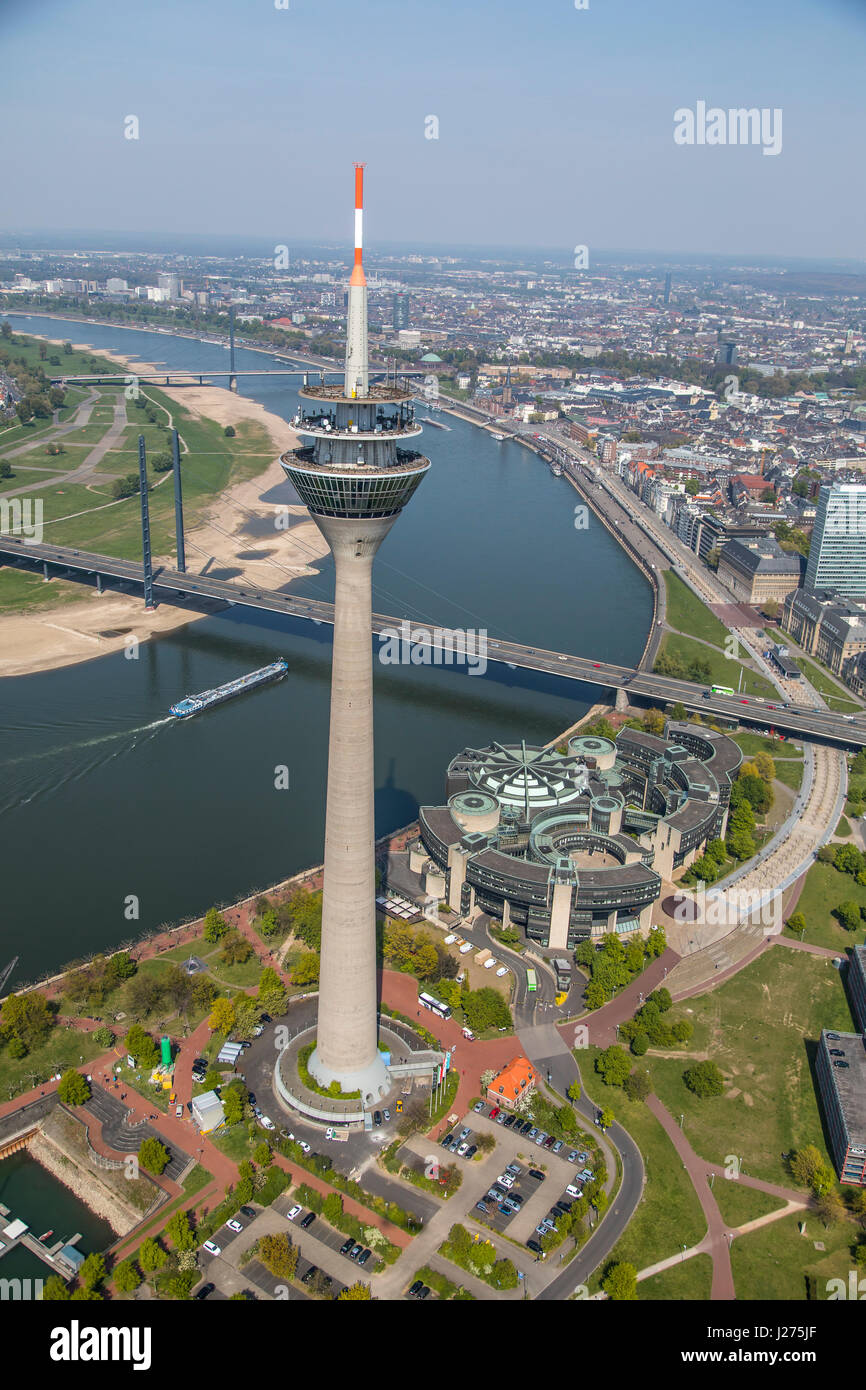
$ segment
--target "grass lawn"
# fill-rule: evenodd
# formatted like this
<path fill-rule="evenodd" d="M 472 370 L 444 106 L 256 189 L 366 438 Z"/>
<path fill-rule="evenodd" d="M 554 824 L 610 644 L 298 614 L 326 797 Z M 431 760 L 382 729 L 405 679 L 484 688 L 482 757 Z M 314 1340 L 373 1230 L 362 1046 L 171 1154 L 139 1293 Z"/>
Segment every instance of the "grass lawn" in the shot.
<path fill-rule="evenodd" d="M 656 1093 L 672 1114 L 685 1116 L 684 1130 L 696 1153 L 723 1166 L 728 1155 L 740 1157 L 744 1173 L 795 1188 L 781 1154 L 811 1143 L 826 1155 L 820 1112 L 812 1072 L 816 1042 L 822 1028 L 850 1031 L 853 1026 L 842 982 L 829 960 L 778 946 L 764 953 L 718 989 L 688 1001 L 685 1012 L 695 1025 L 689 1051 L 709 1054 L 725 1075 L 726 1089 L 722 1097 L 700 1099 L 687 1089 L 682 1078 L 687 1062 L 648 1055 L 646 1059 Z"/>
<path fill-rule="evenodd" d="M 831 676 L 827 675 L 811 661 L 797 653 L 796 659 L 807 679 L 823 697 L 830 709 L 845 713 L 853 713 L 862 709 L 862 705 L 851 693 L 845 694 L 843 688 Z"/>
<path fill-rule="evenodd" d="M 664 1300 L 689 1301 L 709 1301 L 712 1282 L 712 1261 L 709 1255 L 701 1254 L 681 1262 L 637 1284 L 639 1301 Z"/>
<path fill-rule="evenodd" d="M 474 1295 L 454 1283 L 444 1275 L 428 1266 L 423 1266 L 416 1271 L 410 1283 L 420 1280 L 429 1286 L 438 1298 L 442 1300 L 450 1300 L 456 1298 L 460 1301 L 474 1300 Z"/>
<path fill-rule="evenodd" d="M 249 1158 L 253 1150 L 261 1141 L 260 1136 L 250 1139 L 245 1122 L 208 1136 L 216 1147 L 233 1161 L 238 1163 L 245 1159 Z"/>
<path fill-rule="evenodd" d="M 777 761 L 782 758 L 802 761 L 803 755 L 802 748 L 793 743 L 750 732 L 742 732 L 731 736 L 742 751 L 745 759 L 753 758 L 757 752 L 766 752 Z"/>
<path fill-rule="evenodd" d="M 846 931 L 831 914 L 832 910 L 844 901 L 855 901 L 862 907 L 866 906 L 866 887 L 861 886 L 852 875 L 838 872 L 831 864 L 815 863 L 808 871 L 803 889 L 795 909 L 804 915 L 807 924 L 804 941 L 843 953 L 866 940 L 866 923 L 853 932 Z"/>
<path fill-rule="evenodd" d="M 785 1204 L 783 1200 L 734 1180 L 717 1177 L 713 1185 L 713 1194 L 726 1225 L 735 1228 L 774 1211 L 780 1210 Z"/>
<path fill-rule="evenodd" d="M 13 1059 L 6 1048 L 0 1051 L 0 1098 L 4 1103 L 46 1081 L 54 1074 L 89 1061 L 105 1052 L 104 1046 L 94 1041 L 92 1034 L 80 1032 L 73 1028 L 59 1026 L 52 1029 L 44 1042 L 21 1059 Z"/>
<path fill-rule="evenodd" d="M 805 1301 L 809 1293 L 820 1302 L 827 1299 L 827 1281 L 832 1278 L 843 1278 L 847 1289 L 848 1271 L 854 1267 L 849 1247 L 855 1242 L 858 1228 L 852 1221 L 843 1220 L 825 1228 L 814 1213 L 796 1213 L 734 1240 L 731 1251 L 731 1260 L 737 1300 Z M 806 1234 L 800 1236 L 798 1224 L 805 1220 Z M 815 1242 L 824 1244 L 825 1250 L 815 1250 Z"/>
<path fill-rule="evenodd" d="M 766 696 L 771 700 L 778 699 L 778 693 L 769 681 L 763 676 L 702 641 L 677 633 L 665 633 L 659 654 L 678 658 L 687 664 L 696 660 L 707 662 L 710 667 L 710 677 L 708 683 L 727 686 L 737 690 L 741 670 L 743 674 L 742 694 Z"/>
<path fill-rule="evenodd" d="M 664 570 L 663 575 L 667 592 L 666 620 L 670 627 L 678 631 L 703 640 L 719 647 L 724 647 L 725 640 L 729 635 L 728 630 L 714 614 L 702 603 L 685 583 L 670 570 Z"/>
<path fill-rule="evenodd" d="M 627 1229 L 608 1258 L 593 1274 L 589 1282 L 590 1293 L 598 1290 L 607 1264 L 629 1260 L 640 1270 L 679 1251 L 684 1243 L 689 1246 L 699 1243 L 706 1233 L 706 1225 L 697 1195 L 669 1138 L 645 1104 L 628 1100 L 620 1088 L 605 1086 L 593 1069 L 598 1050 L 591 1048 L 580 1053 L 583 1089 L 598 1105 L 611 1108 L 617 1119 L 630 1133 L 642 1154 L 646 1170 L 646 1181 L 641 1201 Z"/>
<path fill-rule="evenodd" d="M 184 1180 L 182 1186 L 187 1196 L 194 1195 L 208 1186 L 213 1180 L 213 1175 L 197 1162 L 194 1167 Z"/>
<path fill-rule="evenodd" d="M 88 596 L 89 590 L 78 583 L 54 578 L 46 584 L 41 575 L 4 567 L 0 571 L 0 611 L 15 611 L 21 609 L 35 609 L 81 601 Z"/>
<path fill-rule="evenodd" d="M 838 837 L 847 837 L 851 835 L 851 825 L 844 815 L 840 819 L 836 829 L 835 834 Z"/>

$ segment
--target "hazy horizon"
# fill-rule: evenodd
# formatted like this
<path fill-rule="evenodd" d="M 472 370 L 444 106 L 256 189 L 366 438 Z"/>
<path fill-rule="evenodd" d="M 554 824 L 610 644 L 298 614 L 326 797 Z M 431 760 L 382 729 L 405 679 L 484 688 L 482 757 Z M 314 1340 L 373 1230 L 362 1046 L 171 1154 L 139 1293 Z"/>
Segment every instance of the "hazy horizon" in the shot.
<path fill-rule="evenodd" d="M 730 0 L 721 12 L 674 0 L 650 7 L 640 0 L 591 0 L 579 11 L 572 0 L 546 0 L 532 8 L 515 0 L 470 7 L 451 0 L 423 4 L 373 0 L 363 7 L 336 0 L 325 11 L 300 0 L 245 4 L 240 0 L 152 0 L 145 10 L 119 9 L 107 0 L 48 0 L 36 9 L 12 0 L 0 14 L 4 56 L 5 163 L 8 228 L 114 228 L 117 235 L 214 236 L 346 244 L 351 234 L 352 162 L 367 165 L 367 232 L 369 245 L 572 247 L 604 248 L 645 244 L 655 254 L 858 260 L 863 257 L 866 193 L 851 156 L 866 113 L 866 11 L 853 0 Z M 675 112 L 709 108 L 779 111 L 778 145 L 680 145 L 674 141 Z"/>

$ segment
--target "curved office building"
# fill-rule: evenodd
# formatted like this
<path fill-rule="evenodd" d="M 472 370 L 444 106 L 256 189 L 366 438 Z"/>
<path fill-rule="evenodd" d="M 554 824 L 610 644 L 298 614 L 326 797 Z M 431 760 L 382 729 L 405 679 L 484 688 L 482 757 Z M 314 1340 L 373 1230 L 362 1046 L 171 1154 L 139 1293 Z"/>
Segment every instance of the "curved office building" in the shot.
<path fill-rule="evenodd" d="M 425 875 L 428 890 L 446 898 L 452 908 L 464 915 L 479 910 L 523 931 L 529 939 L 549 948 L 566 949 L 593 935 L 647 931 L 664 881 L 693 862 L 708 841 L 725 834 L 731 783 L 743 756 L 732 739 L 702 726 L 668 721 L 663 738 L 625 727 L 614 742 L 591 734 L 572 737 L 565 754 L 535 746 L 494 744 L 482 749 L 465 748 L 448 766 L 446 804 L 419 808 L 420 841 L 412 848 L 411 867 Z"/>

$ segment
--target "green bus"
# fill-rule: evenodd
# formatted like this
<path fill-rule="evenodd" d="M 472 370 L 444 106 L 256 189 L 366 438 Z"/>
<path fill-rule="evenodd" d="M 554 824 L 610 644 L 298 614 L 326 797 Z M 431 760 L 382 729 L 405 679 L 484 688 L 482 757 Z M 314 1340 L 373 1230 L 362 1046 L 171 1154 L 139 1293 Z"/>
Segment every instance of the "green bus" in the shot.
<path fill-rule="evenodd" d="M 527 988 L 529 992 L 535 992 L 537 988 L 537 982 L 535 970 L 528 968 L 526 972 L 527 984 Z"/>

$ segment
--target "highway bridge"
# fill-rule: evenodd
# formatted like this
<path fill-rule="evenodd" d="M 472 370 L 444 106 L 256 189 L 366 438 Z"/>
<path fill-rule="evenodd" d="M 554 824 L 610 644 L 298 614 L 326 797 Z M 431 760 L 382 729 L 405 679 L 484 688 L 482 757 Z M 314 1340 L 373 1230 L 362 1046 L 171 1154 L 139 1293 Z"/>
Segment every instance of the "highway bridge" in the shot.
<path fill-rule="evenodd" d="M 755 727 L 850 748 L 866 747 L 866 717 L 854 718 L 768 698 L 708 694 L 706 686 L 637 669 L 496 639 L 487 639 L 487 662 L 537 671 L 623 693 L 628 701 L 663 705 L 679 702 L 686 708 Z M 209 609 L 213 602 L 283 614 L 318 624 L 333 624 L 333 605 L 326 602 L 163 567 L 153 569 L 153 589 L 160 600 Z M 89 583 L 94 583 L 100 593 L 105 585 L 144 592 L 144 567 L 142 563 L 53 545 L 40 544 L 8 535 L 0 537 L 0 563 Z M 454 647 L 452 631 L 388 615 L 372 614 L 372 632 L 379 634 L 385 629 L 405 636 L 407 641 L 441 651 L 442 660 L 428 663 L 448 665 L 448 649 Z"/>

